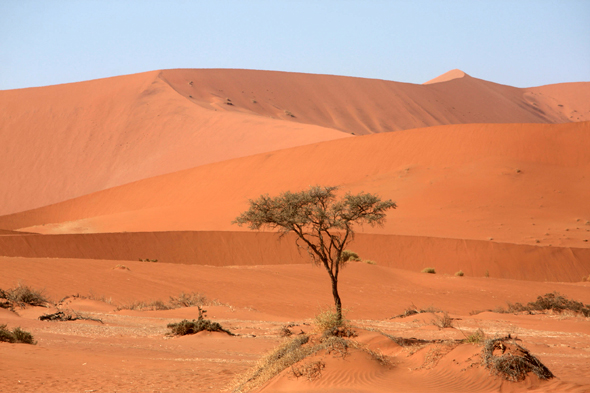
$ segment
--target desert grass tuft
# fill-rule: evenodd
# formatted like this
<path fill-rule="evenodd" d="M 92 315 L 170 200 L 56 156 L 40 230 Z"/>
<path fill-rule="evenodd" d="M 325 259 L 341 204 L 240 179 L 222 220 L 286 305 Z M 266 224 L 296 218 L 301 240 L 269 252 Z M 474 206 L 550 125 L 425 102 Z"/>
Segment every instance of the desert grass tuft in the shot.
<path fill-rule="evenodd" d="M 341 258 L 340 258 L 342 262 L 355 261 L 360 261 L 359 255 L 355 252 L 350 250 L 344 250 L 341 254 Z"/>
<path fill-rule="evenodd" d="M 461 270 L 460 270 L 456 272 L 455 275 L 455 276 L 462 277 L 464 276 L 464 272 Z"/>
<path fill-rule="evenodd" d="M 477 329 L 477 330 L 470 334 L 466 336 L 466 338 L 462 341 L 465 343 L 476 344 L 480 344 L 484 342 L 486 338 L 485 332 L 480 328 Z"/>
<path fill-rule="evenodd" d="M 425 268 L 421 271 L 423 273 L 436 274 L 435 268 L 429 267 Z"/>
<path fill-rule="evenodd" d="M 450 328 L 454 328 L 453 323 L 453 318 L 449 316 L 448 312 L 443 312 L 443 315 L 441 316 L 434 314 L 434 319 L 431 320 L 431 324 L 439 328 L 440 329 Z"/>
<path fill-rule="evenodd" d="M 0 290 L 0 299 L 5 299 L 9 306 L 12 307 L 16 305 L 22 308 L 26 307 L 27 305 L 32 306 L 44 306 L 51 301 L 47 298 L 46 298 L 42 291 L 33 289 L 25 285 L 19 283 L 16 287 L 6 290 Z M 5 308 L 9 307 L 3 306 Z"/>

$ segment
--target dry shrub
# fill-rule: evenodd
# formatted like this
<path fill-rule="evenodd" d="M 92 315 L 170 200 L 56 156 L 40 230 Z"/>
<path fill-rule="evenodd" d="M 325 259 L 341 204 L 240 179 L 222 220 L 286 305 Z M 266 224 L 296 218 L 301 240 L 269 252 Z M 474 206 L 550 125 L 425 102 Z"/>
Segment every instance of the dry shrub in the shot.
<path fill-rule="evenodd" d="M 50 301 L 45 296 L 42 291 L 33 289 L 25 285 L 25 287 L 19 283 L 16 287 L 6 290 L 0 290 L 0 299 L 6 299 L 2 307 L 7 308 L 12 307 L 16 305 L 22 308 L 26 307 L 27 305 L 34 306 L 44 306 Z"/>
<path fill-rule="evenodd" d="M 303 372 L 311 362 L 306 365 L 294 366 L 296 364 L 320 351 L 325 350 L 327 355 L 344 358 L 348 355 L 349 348 L 355 348 L 367 353 L 381 364 L 390 364 L 389 359 L 385 355 L 370 350 L 354 341 L 337 336 L 321 337 L 319 343 L 317 341 L 311 342 L 309 335 L 299 335 L 294 338 L 285 342 L 262 358 L 253 368 L 237 379 L 234 383 L 233 390 L 237 392 L 245 392 L 253 389 L 265 383 L 286 369 L 290 367 L 295 375 L 300 374 L 305 375 Z M 321 371 L 313 375 L 318 378 L 321 374 Z"/>
<path fill-rule="evenodd" d="M 529 372 L 532 372 L 543 380 L 552 379 L 554 376 L 551 371 L 544 365 L 526 349 L 518 344 L 509 336 L 504 338 L 499 338 L 487 340 L 482 351 L 482 359 L 483 365 L 495 375 L 499 375 L 506 380 L 516 382 L 524 380 Z"/>
<path fill-rule="evenodd" d="M 64 312 L 60 311 L 53 313 L 41 315 L 38 319 L 42 321 L 67 321 L 84 320 L 88 320 L 103 323 L 101 319 L 88 316 L 74 311 L 67 310 Z"/>
<path fill-rule="evenodd" d="M 363 261 L 367 264 L 372 265 L 376 265 L 378 264 L 374 261 L 370 260 L 368 260 Z"/>
<path fill-rule="evenodd" d="M 322 310 L 315 316 L 314 323 L 316 330 L 320 333 L 327 331 L 332 331 L 341 327 L 346 326 L 346 321 L 344 317 L 341 319 L 338 318 L 336 311 L 331 308 L 327 308 Z"/>
<path fill-rule="evenodd" d="M 116 311 L 125 310 L 143 311 L 144 310 L 152 311 L 159 310 L 168 310 L 174 308 L 159 300 L 149 302 L 139 301 L 131 303 L 121 305 L 116 308 Z"/>
<path fill-rule="evenodd" d="M 508 303 L 508 310 L 500 309 L 494 312 L 529 312 L 551 310 L 561 314 L 563 311 L 568 310 L 581 314 L 585 317 L 590 317 L 590 305 L 585 305 L 581 302 L 567 299 L 567 297 L 555 292 L 551 293 L 548 293 L 543 296 L 538 296 L 536 301 L 530 302 L 526 306 L 519 303 L 512 304 Z"/>
<path fill-rule="evenodd" d="M 287 368 L 304 359 L 314 353 L 314 348 L 309 346 L 303 347 L 309 340 L 309 336 L 305 335 L 300 335 L 291 340 L 285 342 L 262 358 L 253 368 L 235 382 L 234 391 L 241 392 L 245 392 L 263 384 L 271 379 Z"/>
<path fill-rule="evenodd" d="M 186 320 L 176 323 L 171 323 L 167 325 L 167 328 L 171 329 L 171 335 L 175 335 L 179 336 L 195 334 L 201 331 L 218 332 L 222 332 L 230 335 L 231 336 L 236 336 L 231 332 L 223 328 L 220 324 L 204 318 L 207 312 L 199 306 L 198 308 L 199 314 L 198 319 L 190 321 Z"/>
<path fill-rule="evenodd" d="M 435 268 L 429 267 L 428 268 L 424 268 L 421 272 L 423 273 L 436 274 Z"/>
<path fill-rule="evenodd" d="M 353 261 L 360 261 L 358 254 L 353 251 L 349 250 L 343 250 L 341 254 L 341 258 L 340 258 L 342 262 Z"/>
<path fill-rule="evenodd" d="M 434 314 L 434 319 L 431 320 L 431 324 L 439 328 L 439 329 L 450 328 L 454 328 L 453 323 L 453 318 L 449 316 L 448 312 L 444 312 L 442 316 L 440 316 L 436 314 Z"/>
<path fill-rule="evenodd" d="M 10 331 L 4 323 L 0 327 L 0 342 L 17 343 L 36 344 L 31 333 L 21 330 L 19 326 Z"/>
<path fill-rule="evenodd" d="M 463 341 L 465 343 L 478 344 L 483 343 L 486 337 L 485 332 L 480 328 L 478 328 L 478 329 L 466 337 Z"/>
<path fill-rule="evenodd" d="M 291 366 L 291 370 L 293 374 L 297 379 L 303 376 L 310 382 L 321 377 L 321 372 L 325 367 L 325 363 L 320 360 L 314 361 L 309 362 L 299 365 L 295 365 Z"/>
<path fill-rule="evenodd" d="M 460 270 L 456 272 L 455 275 L 455 276 L 462 277 L 464 276 L 464 272 L 461 271 L 463 270 Z"/>
<path fill-rule="evenodd" d="M 139 301 L 118 306 L 116 310 L 134 310 L 138 311 L 147 310 L 167 310 L 185 307 L 220 305 L 223 305 L 219 301 L 208 299 L 205 295 L 196 292 L 188 293 L 182 292 L 179 296 L 175 297 L 171 296 L 168 303 L 158 300 L 149 302 Z"/>
<path fill-rule="evenodd" d="M 391 319 L 400 318 L 404 318 L 412 315 L 424 313 L 432 313 L 441 312 L 441 310 L 432 306 L 430 306 L 425 309 L 419 309 L 413 304 L 409 305 L 404 312 L 404 313 L 398 315 L 391 318 Z"/>

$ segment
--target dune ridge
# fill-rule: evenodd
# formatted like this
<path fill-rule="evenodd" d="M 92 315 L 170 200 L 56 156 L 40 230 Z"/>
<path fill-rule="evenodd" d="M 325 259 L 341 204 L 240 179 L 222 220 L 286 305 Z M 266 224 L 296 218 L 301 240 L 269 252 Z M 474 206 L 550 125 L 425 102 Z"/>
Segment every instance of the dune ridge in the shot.
<path fill-rule="evenodd" d="M 147 259 L 165 263 L 194 264 L 213 266 L 246 266 L 300 264 L 310 263 L 309 257 L 305 251 L 297 248 L 293 234 L 280 239 L 277 234 L 270 232 L 203 231 L 199 232 L 155 232 L 0 236 L 0 255 L 9 257 L 91 259 L 134 261 Z M 590 248 L 546 247 L 475 240 L 450 239 L 415 236 L 357 234 L 350 247 L 364 259 L 377 261 L 379 265 L 418 272 L 427 267 L 435 267 L 438 273 L 451 275 L 460 270 L 469 276 L 483 276 L 487 273 L 493 277 L 531 281 L 578 282 L 590 271 Z"/>
<path fill-rule="evenodd" d="M 0 217 L 0 228 L 42 233 L 63 233 L 218 230 L 237 230 L 231 222 L 247 205 L 247 200 L 265 193 L 274 194 L 287 190 L 300 190 L 314 184 L 341 185 L 344 191 L 369 191 L 397 201 L 399 208 L 392 212 L 384 228 L 363 228 L 366 233 L 373 233 L 487 240 L 548 246 L 588 247 L 590 234 L 590 208 L 586 202 L 590 193 L 590 180 L 587 175 L 590 165 L 590 122 L 555 125 L 514 124 L 510 125 L 452 125 L 342 139 L 225 161 L 143 180 L 35 210 Z"/>
<path fill-rule="evenodd" d="M 357 135 L 448 124 L 483 123 L 557 123 L 588 120 L 590 83 L 578 83 L 519 89 L 465 76 L 442 83 L 422 85 L 350 77 L 247 70 L 184 70 L 180 69 L 149 72 L 77 83 L 26 89 L 0 91 L 0 166 L 10 168 L 0 179 L 0 214 L 9 214 L 47 205 L 138 180 L 227 159 L 345 137 L 353 133 Z"/>

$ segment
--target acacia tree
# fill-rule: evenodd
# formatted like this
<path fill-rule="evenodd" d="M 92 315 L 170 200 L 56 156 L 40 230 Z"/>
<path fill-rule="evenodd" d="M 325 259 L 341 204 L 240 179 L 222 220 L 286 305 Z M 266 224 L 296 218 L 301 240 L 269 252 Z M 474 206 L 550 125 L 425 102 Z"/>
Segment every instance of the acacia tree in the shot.
<path fill-rule="evenodd" d="M 337 187 L 312 186 L 307 190 L 295 193 L 288 191 L 276 197 L 262 196 L 255 200 L 249 200 L 250 208 L 239 216 L 232 222 L 240 226 L 247 224 L 250 229 L 257 230 L 267 228 L 280 231 L 281 236 L 293 231 L 297 236 L 297 246 L 306 248 L 313 262 L 317 265 L 323 265 L 330 276 L 338 321 L 342 321 L 342 305 L 338 290 L 338 278 L 340 270 L 346 263 L 346 258 L 341 258 L 345 247 L 355 236 L 353 226 L 359 224 L 382 225 L 385 220 L 387 209 L 396 209 L 396 204 L 390 200 L 383 201 L 376 195 L 361 192 L 355 196 L 349 193 L 338 199 L 336 195 Z"/>

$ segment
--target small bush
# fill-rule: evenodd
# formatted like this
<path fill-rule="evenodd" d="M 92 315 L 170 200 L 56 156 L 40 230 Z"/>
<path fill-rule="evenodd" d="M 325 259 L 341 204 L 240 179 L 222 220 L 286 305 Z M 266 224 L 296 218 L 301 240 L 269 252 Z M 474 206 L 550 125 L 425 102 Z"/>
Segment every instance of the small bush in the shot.
<path fill-rule="evenodd" d="M 291 112 L 287 110 L 284 111 L 284 112 L 287 116 L 295 118 L 295 115 Z"/>
<path fill-rule="evenodd" d="M 363 261 L 367 264 L 371 265 L 375 265 L 378 263 L 374 262 L 376 261 L 368 260 Z"/>
<path fill-rule="evenodd" d="M 0 342 L 16 343 L 37 344 L 34 340 L 32 335 L 28 332 L 21 330 L 20 327 L 16 327 L 11 331 L 6 328 L 7 325 L 3 324 L 4 325 L 0 325 Z"/>
<path fill-rule="evenodd" d="M 483 343 L 486 337 L 485 332 L 480 328 L 479 327 L 476 331 L 467 336 L 466 337 L 463 341 L 465 343 L 478 344 Z"/>
<path fill-rule="evenodd" d="M 339 328 L 344 327 L 346 323 L 343 316 L 342 320 L 338 319 L 336 311 L 330 308 L 327 309 L 323 310 L 315 316 L 314 324 L 318 332 L 322 333 L 328 331 L 332 331 Z"/>
<path fill-rule="evenodd" d="M 196 292 L 188 293 L 183 292 L 177 297 L 170 297 L 169 304 L 174 308 L 189 307 L 211 305 L 218 305 L 218 302 L 210 302 L 205 295 Z"/>
<path fill-rule="evenodd" d="M 436 274 L 435 268 L 424 268 L 421 272 L 423 273 Z"/>
<path fill-rule="evenodd" d="M 167 325 L 167 328 L 171 329 L 171 335 L 176 335 L 181 336 L 186 335 L 195 334 L 201 331 L 218 332 L 222 332 L 234 336 L 234 334 L 228 330 L 224 329 L 220 324 L 204 318 L 207 311 L 202 309 L 199 305 L 199 315 L 198 320 L 191 320 L 193 321 L 184 320 L 178 323 L 172 323 Z"/>
<path fill-rule="evenodd" d="M 438 327 L 440 329 L 449 328 L 453 328 L 453 318 L 451 318 L 447 312 L 444 312 L 442 316 L 441 316 L 434 314 L 435 319 L 431 320 L 431 324 Z"/>
<path fill-rule="evenodd" d="M 6 291 L 0 290 L 0 298 L 7 300 L 8 304 L 11 306 L 17 305 L 24 309 L 27 305 L 34 306 L 44 306 L 50 301 L 43 295 L 42 291 L 35 290 L 29 287 L 18 284 L 18 286 L 14 288 L 10 289 Z"/>
<path fill-rule="evenodd" d="M 535 357 L 525 348 L 519 345 L 509 336 L 505 338 L 499 338 L 487 340 L 482 351 L 482 364 L 495 375 L 499 375 L 503 378 L 509 381 L 516 382 L 524 380 L 529 372 L 532 372 L 544 381 L 555 377 L 552 372 Z"/>
<path fill-rule="evenodd" d="M 464 272 L 463 274 L 462 270 L 460 270 L 454 274 L 456 275 L 454 276 L 462 277 L 464 276 Z"/>
<path fill-rule="evenodd" d="M 344 250 L 341 254 L 341 260 L 342 262 L 353 261 L 360 261 L 358 254 L 353 251 L 349 250 Z"/>
<path fill-rule="evenodd" d="M 560 313 L 566 310 L 569 310 L 581 314 L 585 317 L 590 317 L 590 305 L 585 305 L 581 302 L 570 300 L 556 292 L 552 293 L 548 293 L 543 296 L 538 296 L 536 301 L 528 303 L 526 306 L 519 303 L 512 304 L 508 302 L 508 309 L 504 312 L 526 312 L 551 310 Z M 504 311 L 502 308 L 500 312 Z"/>

